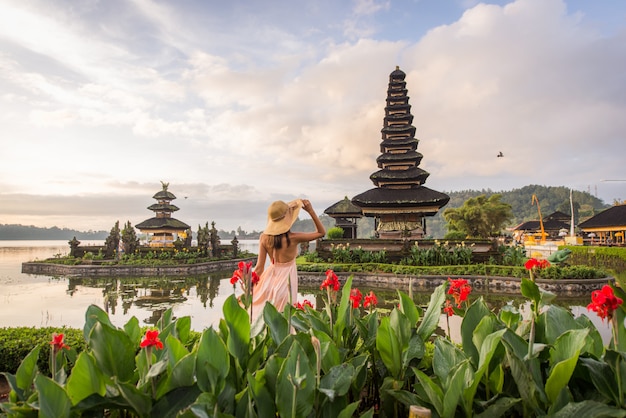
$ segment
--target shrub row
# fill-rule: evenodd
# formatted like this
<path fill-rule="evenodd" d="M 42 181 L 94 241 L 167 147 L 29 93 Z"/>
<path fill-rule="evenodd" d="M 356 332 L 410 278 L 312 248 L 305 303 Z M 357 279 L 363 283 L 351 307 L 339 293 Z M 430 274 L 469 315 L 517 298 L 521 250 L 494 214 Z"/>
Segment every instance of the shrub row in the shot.
<path fill-rule="evenodd" d="M 15 328 L 0 328 L 0 372 L 7 372 L 15 374 L 20 363 L 33 348 L 38 346 L 41 347 L 38 363 L 39 370 L 45 374 L 49 374 L 49 357 L 50 355 L 49 344 L 54 334 L 64 334 L 64 339 L 65 343 L 75 349 L 79 353 L 87 348 L 84 336 L 82 330 L 65 327 L 44 327 L 40 328 L 28 327 L 17 327 Z M 199 338 L 201 333 L 194 331 L 190 331 L 189 345 L 192 346 Z"/>
<path fill-rule="evenodd" d="M 375 263 L 344 264 L 324 263 L 309 263 L 300 258 L 298 262 L 298 270 L 305 272 L 324 272 L 331 268 L 335 272 L 358 273 L 366 272 L 413 275 L 418 276 L 423 275 L 464 276 L 485 275 L 490 276 L 524 278 L 528 278 L 529 274 L 525 267 L 482 264 L 439 266 L 416 266 Z M 607 277 L 607 273 L 602 269 L 584 266 L 553 266 L 536 273 L 536 278 L 556 280 L 560 279 L 594 279 Z"/>

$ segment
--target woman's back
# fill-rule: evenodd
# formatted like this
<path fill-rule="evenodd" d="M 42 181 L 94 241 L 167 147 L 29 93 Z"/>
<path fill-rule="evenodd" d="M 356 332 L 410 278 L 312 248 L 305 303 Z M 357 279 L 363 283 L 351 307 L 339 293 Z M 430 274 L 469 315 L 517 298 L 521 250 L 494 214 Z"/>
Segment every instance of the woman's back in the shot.
<path fill-rule="evenodd" d="M 286 263 L 290 262 L 296 258 L 298 254 L 298 249 L 299 241 L 295 240 L 292 232 L 287 232 L 287 233 L 276 236 L 267 235 L 263 234 L 262 245 L 264 245 L 268 255 L 269 255 L 271 260 L 276 263 Z M 279 242 L 275 242 L 277 237 Z"/>

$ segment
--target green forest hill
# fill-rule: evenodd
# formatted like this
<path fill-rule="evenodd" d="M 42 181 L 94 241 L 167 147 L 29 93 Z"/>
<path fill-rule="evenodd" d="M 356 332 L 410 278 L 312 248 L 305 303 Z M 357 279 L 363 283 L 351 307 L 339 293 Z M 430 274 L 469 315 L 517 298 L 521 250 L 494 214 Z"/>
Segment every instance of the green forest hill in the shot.
<path fill-rule="evenodd" d="M 475 190 L 468 190 L 452 192 L 444 192 L 450 196 L 450 202 L 435 216 L 427 219 L 427 236 L 435 238 L 441 238 L 447 233 L 446 223 L 442 216 L 442 212 L 448 208 L 460 208 L 467 199 L 483 195 L 490 196 L 494 194 L 500 194 L 503 202 L 511 205 L 514 218 L 508 226 L 514 226 L 525 221 L 538 219 L 537 206 L 531 203 L 533 194 L 537 196 L 541 207 L 541 213 L 543 217 L 547 216 L 556 211 L 570 215 L 570 189 L 562 186 L 548 186 L 531 185 L 509 191 Z M 0 224 L 0 240 L 69 240 L 75 237 L 79 240 L 104 240 L 109 235 L 109 231 L 80 231 L 59 227 L 43 228 L 33 226 Z M 587 192 L 573 191 L 575 225 L 611 206 Z M 219 230 L 218 234 L 223 241 L 232 239 L 236 235 L 241 239 L 256 239 L 261 232 L 255 231 L 249 232 L 242 230 L 240 226 L 236 231 L 229 231 Z M 363 238 L 368 238 L 374 235 L 374 224 L 372 218 L 364 218 L 359 220 L 358 227 L 358 237 Z M 310 219 L 296 221 L 292 229 L 296 231 L 312 230 L 313 226 Z M 334 225 L 334 219 L 322 214 L 321 219 L 327 229 Z"/>

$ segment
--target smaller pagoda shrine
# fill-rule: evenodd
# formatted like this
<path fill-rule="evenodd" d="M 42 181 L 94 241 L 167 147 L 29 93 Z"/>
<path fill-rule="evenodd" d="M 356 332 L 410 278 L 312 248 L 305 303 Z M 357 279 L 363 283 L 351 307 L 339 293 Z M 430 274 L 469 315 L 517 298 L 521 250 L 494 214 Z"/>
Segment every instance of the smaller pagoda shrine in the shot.
<path fill-rule="evenodd" d="M 450 198 L 445 194 L 422 186 L 430 174 L 419 167 L 423 155 L 417 151 L 418 141 L 415 137 L 416 128 L 412 125 L 413 119 L 405 78 L 406 74 L 397 67 L 389 76 L 384 122 L 380 147 L 381 154 L 376 161 L 380 170 L 372 174 L 370 178 L 376 187 L 352 198 L 352 203 L 361 208 L 364 216 L 374 217 L 376 225 L 376 232 L 379 238 L 416 240 L 425 237 L 425 217 L 435 215 L 439 209 L 447 204 Z"/>
<path fill-rule="evenodd" d="M 180 209 L 170 202 L 177 197 L 168 190 L 169 183 L 162 182 L 162 189 L 152 197 L 158 201 L 147 208 L 155 213 L 155 216 L 144 221 L 135 226 L 140 232 L 147 234 L 149 247 L 170 247 L 174 246 L 174 242 L 179 238 L 183 241 L 186 237 L 190 226 L 172 217 L 172 213 Z"/>
<path fill-rule="evenodd" d="M 353 204 L 347 196 L 344 199 L 325 209 L 324 213 L 335 219 L 335 226 L 342 228 L 344 232 L 342 237 L 345 239 L 357 239 L 357 220 L 362 217 L 361 209 Z"/>

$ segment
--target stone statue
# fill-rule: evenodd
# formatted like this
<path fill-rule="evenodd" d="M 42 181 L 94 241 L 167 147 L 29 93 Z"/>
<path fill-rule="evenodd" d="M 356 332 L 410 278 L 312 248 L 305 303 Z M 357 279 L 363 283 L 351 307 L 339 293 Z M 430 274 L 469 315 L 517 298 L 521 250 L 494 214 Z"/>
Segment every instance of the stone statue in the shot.
<path fill-rule="evenodd" d="M 213 257 L 217 257 L 219 254 L 220 239 L 217 232 L 218 232 L 216 228 L 215 227 L 215 223 L 213 220 L 211 224 L 212 227 L 209 232 L 211 249 L 212 255 Z"/>
<path fill-rule="evenodd" d="M 231 240 L 233 254 L 233 258 L 237 258 L 239 253 L 239 243 L 236 236 L 235 235 L 232 241 Z"/>
<path fill-rule="evenodd" d="M 548 256 L 547 259 L 550 263 L 555 264 L 563 264 L 569 257 L 572 252 L 569 248 L 565 248 L 564 249 L 556 251 L 556 252 Z"/>
<path fill-rule="evenodd" d="M 79 245 L 80 245 L 80 241 L 77 240 L 75 236 L 74 235 L 73 239 L 68 242 L 70 246 L 70 254 L 68 254 L 72 257 L 76 257 L 77 250 Z"/>

